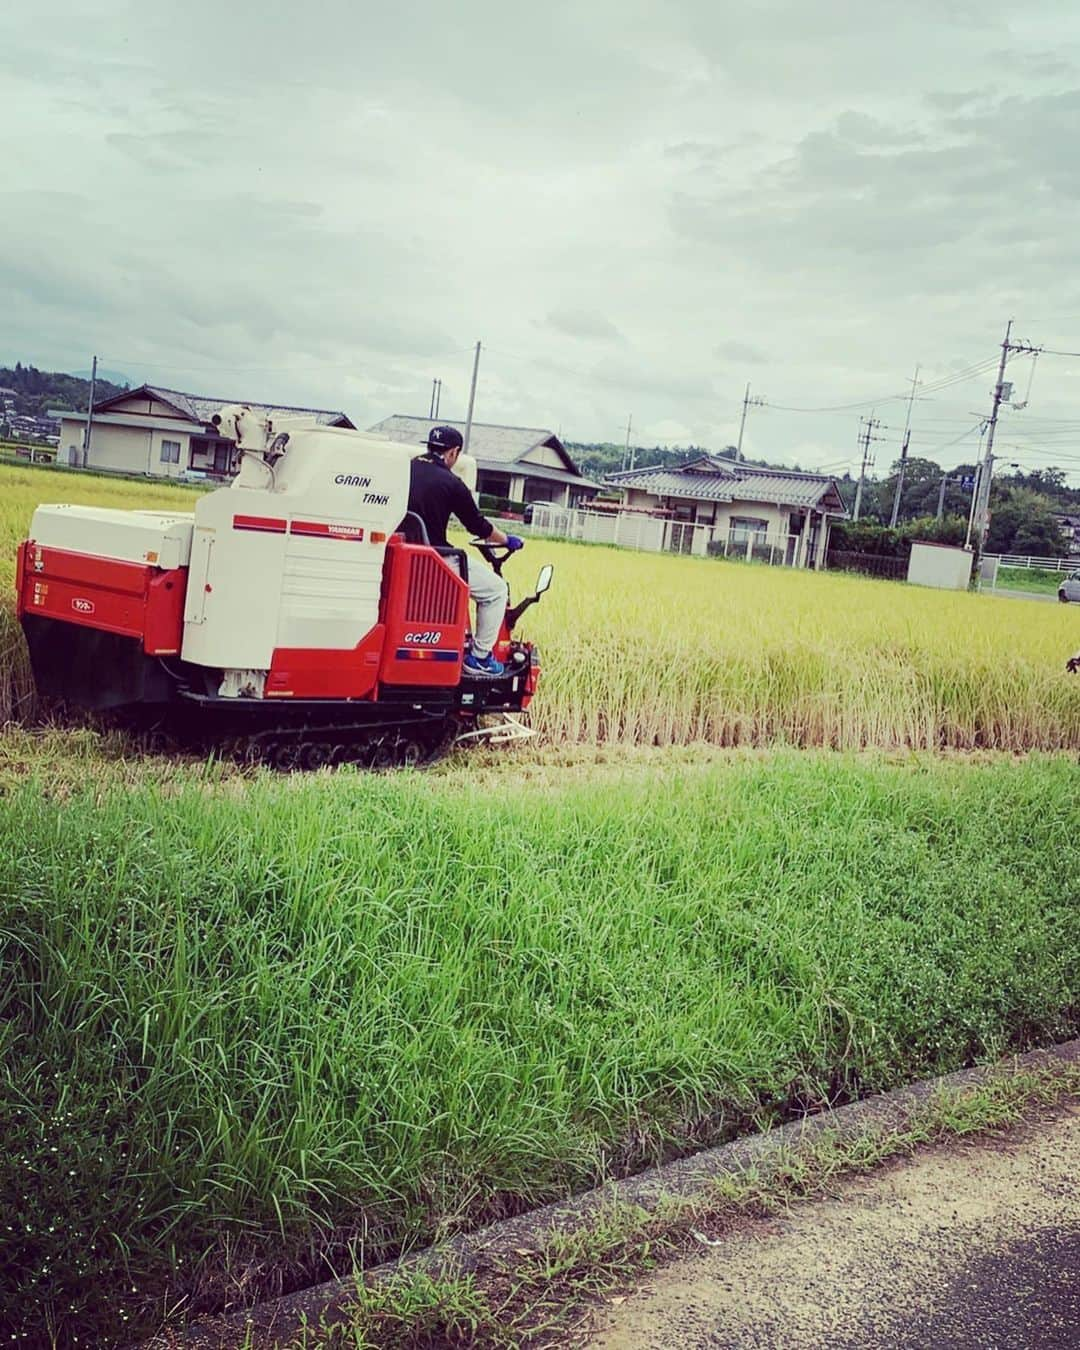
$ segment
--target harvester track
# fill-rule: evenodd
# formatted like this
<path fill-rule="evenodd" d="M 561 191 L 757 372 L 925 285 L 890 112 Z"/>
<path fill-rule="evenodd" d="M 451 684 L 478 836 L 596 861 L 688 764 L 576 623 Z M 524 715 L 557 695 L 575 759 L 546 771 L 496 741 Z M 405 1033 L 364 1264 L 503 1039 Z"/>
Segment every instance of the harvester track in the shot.
<path fill-rule="evenodd" d="M 458 730 L 457 719 L 445 718 L 428 723 L 383 727 L 359 724 L 353 726 L 272 728 L 237 739 L 230 748 L 236 757 L 246 762 L 264 764 L 280 772 L 315 771 L 323 767 L 350 764 L 376 771 L 430 764 L 444 755 L 453 743 Z"/>

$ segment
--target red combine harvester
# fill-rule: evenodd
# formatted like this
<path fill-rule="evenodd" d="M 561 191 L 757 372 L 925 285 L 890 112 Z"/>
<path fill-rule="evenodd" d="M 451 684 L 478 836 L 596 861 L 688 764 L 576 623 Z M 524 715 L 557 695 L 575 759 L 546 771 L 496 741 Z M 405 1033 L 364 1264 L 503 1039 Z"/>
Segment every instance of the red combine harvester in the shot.
<path fill-rule="evenodd" d="M 456 740 L 529 734 L 514 716 L 528 707 L 539 678 L 539 651 L 512 635 L 519 617 L 550 586 L 551 566 L 542 568 L 535 592 L 509 609 L 495 654 L 506 666 L 503 677 L 470 676 L 462 664 L 470 640 L 466 551 L 431 547 L 419 519 L 406 513 L 411 455 L 406 447 L 385 438 L 340 428 L 302 425 L 283 431 L 244 407 L 229 407 L 214 419 L 235 438 L 242 459 L 233 483 L 198 499 L 190 515 L 55 505 L 39 507 L 17 560 L 17 603 L 39 693 L 81 708 L 115 712 L 134 725 L 159 724 L 288 770 L 353 760 L 374 768 L 428 762 Z M 498 572 L 508 552 L 475 544 Z"/>

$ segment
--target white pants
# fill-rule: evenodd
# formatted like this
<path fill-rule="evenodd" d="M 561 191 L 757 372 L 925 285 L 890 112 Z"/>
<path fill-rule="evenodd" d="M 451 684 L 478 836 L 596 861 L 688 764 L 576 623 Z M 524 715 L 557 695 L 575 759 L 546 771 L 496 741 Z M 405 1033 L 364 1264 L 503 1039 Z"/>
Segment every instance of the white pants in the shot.
<path fill-rule="evenodd" d="M 489 567 L 470 556 L 468 560 L 468 576 L 470 596 L 476 604 L 476 619 L 473 646 L 474 653 L 481 658 L 489 654 L 496 643 L 508 602 L 508 587 L 506 581 L 494 573 Z"/>

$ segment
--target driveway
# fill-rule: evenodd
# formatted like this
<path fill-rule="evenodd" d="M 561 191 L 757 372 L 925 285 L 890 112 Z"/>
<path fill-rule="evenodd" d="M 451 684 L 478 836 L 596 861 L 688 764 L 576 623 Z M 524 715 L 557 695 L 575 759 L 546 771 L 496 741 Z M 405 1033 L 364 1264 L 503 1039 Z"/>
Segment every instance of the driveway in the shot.
<path fill-rule="evenodd" d="M 1043 1119 L 988 1139 L 937 1146 L 863 1177 L 839 1184 L 833 1198 L 798 1203 L 780 1217 L 747 1221 L 714 1239 L 702 1234 L 700 1254 L 657 1271 L 624 1299 L 605 1304 L 584 1344 L 591 1350 L 692 1350 L 696 1347 L 767 1350 L 896 1350 L 900 1347 L 941 1350 L 1074 1350 L 1080 1343 L 1080 1105 L 1072 1104 Z"/>

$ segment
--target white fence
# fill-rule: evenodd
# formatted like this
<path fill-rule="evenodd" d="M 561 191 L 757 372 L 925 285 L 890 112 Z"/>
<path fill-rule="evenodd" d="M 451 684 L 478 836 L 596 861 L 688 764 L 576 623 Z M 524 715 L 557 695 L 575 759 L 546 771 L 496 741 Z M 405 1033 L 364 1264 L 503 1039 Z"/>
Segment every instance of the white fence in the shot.
<path fill-rule="evenodd" d="M 775 565 L 795 565 L 799 558 L 799 535 L 771 536 L 632 513 L 571 510 L 552 505 L 536 503 L 533 508 L 532 532 L 578 541 L 606 544 L 646 551 L 679 553 L 695 556 L 714 555 Z"/>
<path fill-rule="evenodd" d="M 999 566 L 1029 569 L 1037 569 L 1066 572 L 1080 569 L 1080 558 L 1067 559 L 1051 558 L 1027 555 L 1002 555 L 984 554 L 982 558 L 995 560 Z"/>

